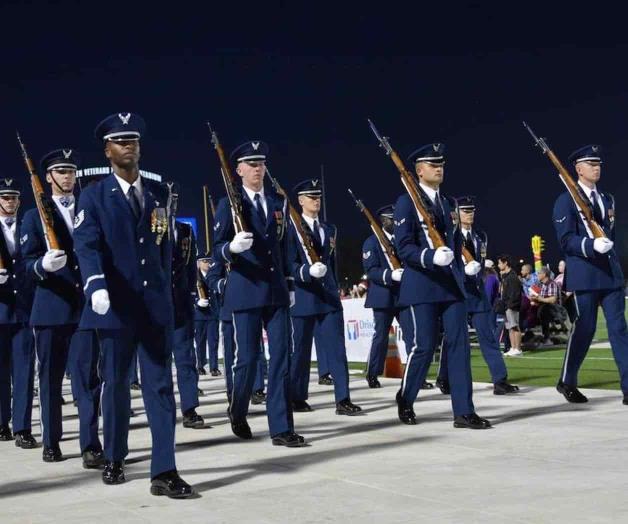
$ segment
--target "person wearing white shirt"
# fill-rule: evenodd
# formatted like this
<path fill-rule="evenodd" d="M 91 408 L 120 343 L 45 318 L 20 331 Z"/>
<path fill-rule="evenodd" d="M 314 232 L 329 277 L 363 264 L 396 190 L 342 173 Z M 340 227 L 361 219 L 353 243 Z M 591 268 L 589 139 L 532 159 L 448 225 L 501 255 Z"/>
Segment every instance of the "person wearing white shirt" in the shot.
<path fill-rule="evenodd" d="M 31 432 L 34 372 L 34 342 L 32 332 L 28 323 L 32 301 L 32 284 L 25 278 L 19 244 L 19 230 L 17 222 L 17 213 L 20 203 L 20 190 L 17 182 L 12 179 L 0 179 L 0 222 L 2 233 L 0 237 L 0 259 L 1 263 L 0 276 L 0 441 L 16 440 L 16 446 L 23 449 L 31 449 L 36 447 L 37 443 Z M 13 434 L 8 424 L 12 420 Z"/>

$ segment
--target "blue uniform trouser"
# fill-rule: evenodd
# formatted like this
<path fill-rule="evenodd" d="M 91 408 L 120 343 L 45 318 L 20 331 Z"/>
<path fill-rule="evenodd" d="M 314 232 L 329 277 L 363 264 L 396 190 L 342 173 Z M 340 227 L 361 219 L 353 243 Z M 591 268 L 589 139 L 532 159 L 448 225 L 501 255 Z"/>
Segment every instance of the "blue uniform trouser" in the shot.
<path fill-rule="evenodd" d="M 214 370 L 219 369 L 218 358 L 219 332 L 219 321 L 216 319 L 209 319 L 205 320 L 198 320 L 194 321 L 194 338 L 196 350 L 198 367 L 204 367 L 208 362 L 207 356 L 209 353 L 209 360 L 210 370 Z"/>
<path fill-rule="evenodd" d="M 448 340 L 448 380 L 450 385 L 452 405 L 454 416 L 467 415 L 474 412 L 472 397 L 472 382 L 470 362 L 470 349 L 467 325 L 467 313 L 464 301 L 418 304 L 410 306 L 409 311 L 411 318 L 407 323 L 404 340 L 409 342 L 411 348 L 401 385 L 401 394 L 405 405 L 413 405 L 419 391 L 427 376 L 439 335 L 439 318 L 442 319 L 445 335 Z"/>
<path fill-rule="evenodd" d="M 64 324 L 66 325 L 42 326 L 35 327 L 35 344 L 37 357 L 39 365 L 39 394 L 43 444 L 47 447 L 57 447 L 62 437 L 62 384 L 66 368 L 68 355 L 72 336 L 77 328 L 76 324 Z"/>
<path fill-rule="evenodd" d="M 561 376 L 561 380 L 568 385 L 577 386 L 578 380 L 578 372 L 592 341 L 596 329 L 598 306 L 601 306 L 606 320 L 609 340 L 620 375 L 621 390 L 628 395 L 628 336 L 626 322 L 624 314 L 625 306 L 624 290 L 620 288 L 612 290 L 580 291 L 574 292 L 577 316 L 572 327 L 572 332 L 567 345 Z"/>
<path fill-rule="evenodd" d="M 234 352 L 233 325 L 232 321 L 220 321 L 221 336 L 223 341 L 223 347 L 226 385 L 228 398 L 231 398 L 233 387 L 233 368 Z M 260 335 L 260 350 L 258 357 L 256 369 L 256 373 L 253 386 L 253 391 L 263 391 L 265 388 L 265 379 L 267 372 L 267 363 L 264 351 L 263 343 Z"/>
<path fill-rule="evenodd" d="M 98 330 L 101 343 L 101 376 L 103 381 L 102 402 L 104 445 L 104 454 L 106 459 L 112 461 L 120 461 L 127 457 L 130 408 L 131 400 L 128 378 L 130 365 L 138 353 L 142 379 L 142 393 L 152 438 L 151 479 L 159 474 L 176 468 L 174 455 L 175 437 L 176 407 L 174 398 L 171 366 L 172 358 L 172 340 L 171 327 L 143 323 L 135 329 L 131 327 L 118 330 Z"/>
<path fill-rule="evenodd" d="M 300 317 L 292 317 L 292 323 L 293 351 L 290 374 L 291 388 L 291 400 L 296 401 L 307 401 L 308 395 L 313 334 L 316 327 L 325 335 L 325 345 L 321 348 L 316 347 L 318 351 L 326 352 L 330 371 L 334 381 L 335 399 L 336 403 L 346 399 L 350 399 L 348 367 L 344 336 L 344 328 L 343 311 L 339 310 L 321 314 Z"/>
<path fill-rule="evenodd" d="M 173 352 L 177 373 L 177 383 L 179 392 L 181 407 L 181 412 L 185 413 L 189 410 L 198 407 L 199 403 L 198 396 L 198 370 L 196 362 L 196 357 L 194 345 L 194 332 L 192 319 L 184 325 L 174 330 Z"/>
<path fill-rule="evenodd" d="M 320 325 L 317 324 L 314 329 L 314 339 L 316 346 L 317 369 L 319 378 L 325 375 L 331 374 L 328 361 L 327 355 L 327 351 L 325 351 L 326 338 L 324 333 L 320 330 Z"/>
<path fill-rule="evenodd" d="M 289 400 L 289 383 L 290 363 L 289 340 L 289 320 L 287 307 L 266 306 L 232 313 L 235 345 L 233 366 L 233 388 L 230 407 L 230 413 L 232 421 L 239 421 L 246 417 L 258 367 L 260 349 L 260 341 L 263 325 L 267 330 L 270 358 L 266 406 L 270 432 L 271 436 L 288 431 L 294 431 L 292 410 Z"/>
<path fill-rule="evenodd" d="M 383 373 L 388 349 L 389 333 L 392 323 L 395 318 L 401 323 L 400 315 L 402 311 L 398 308 L 378 308 L 373 310 L 373 314 L 375 326 L 367 362 L 366 375 L 372 377 L 376 377 Z"/>
<path fill-rule="evenodd" d="M 493 312 L 476 312 L 469 315 L 473 326 L 476 331 L 481 352 L 490 372 L 493 384 L 507 380 L 507 370 L 499 344 L 495 338 L 494 319 Z M 448 375 L 448 342 L 446 336 L 441 354 L 440 363 L 438 374 L 439 379 L 445 379 Z"/>
<path fill-rule="evenodd" d="M 139 383 L 137 360 L 137 354 L 132 360 L 130 364 L 128 376 L 128 380 L 129 384 L 138 383 Z"/>
<path fill-rule="evenodd" d="M 34 347 L 32 329 L 26 324 L 6 324 L 0 326 L 0 426 L 7 426 L 13 417 L 13 432 L 30 431 L 33 399 L 34 375 Z"/>
<path fill-rule="evenodd" d="M 97 335 L 95 330 L 77 330 L 72 337 L 70 348 L 70 370 L 73 393 L 78 403 L 80 434 L 80 448 L 82 453 L 88 450 L 101 451 L 102 447 L 98 433 L 101 387 L 101 382 L 98 372 L 100 353 L 100 347 Z"/>

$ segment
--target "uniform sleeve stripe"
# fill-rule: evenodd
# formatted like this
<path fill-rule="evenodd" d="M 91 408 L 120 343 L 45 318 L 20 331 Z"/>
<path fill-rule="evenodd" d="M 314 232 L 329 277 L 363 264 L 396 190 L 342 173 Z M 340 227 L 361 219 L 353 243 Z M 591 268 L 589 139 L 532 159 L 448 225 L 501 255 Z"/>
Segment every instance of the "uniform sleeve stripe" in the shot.
<path fill-rule="evenodd" d="M 221 253 L 223 257 L 224 260 L 229 261 L 230 261 L 228 257 L 226 256 L 224 251 L 226 247 L 228 247 L 229 244 L 227 242 L 223 247 L 221 251 Z"/>
<path fill-rule="evenodd" d="M 300 276 L 302 281 L 304 281 L 303 268 L 304 270 L 305 266 L 304 264 L 303 267 L 302 265 L 299 271 Z"/>
<path fill-rule="evenodd" d="M 42 259 L 38 259 L 35 263 L 33 267 L 34 270 L 37 276 L 42 280 L 44 280 L 45 277 L 41 275 L 37 269 L 38 264 L 40 264 Z"/>
<path fill-rule="evenodd" d="M 385 269 L 383 273 L 383 277 L 382 278 L 384 282 L 385 284 L 386 282 L 386 273 L 390 271 L 387 269 Z"/>
<path fill-rule="evenodd" d="M 588 257 L 587 256 L 585 245 L 587 238 L 583 238 L 582 240 L 581 247 L 582 252 L 584 256 L 584 257 Z"/>
<path fill-rule="evenodd" d="M 95 280 L 100 279 L 104 279 L 106 275 L 102 274 L 97 274 L 99 275 L 93 275 L 87 278 L 86 282 L 84 286 L 84 291 L 86 291 L 90 283 Z"/>
<path fill-rule="evenodd" d="M 426 268 L 425 261 L 424 263 L 425 254 L 427 250 L 427 248 L 425 248 L 421 253 L 420 260 L 420 264 L 421 262 L 422 267 Z"/>

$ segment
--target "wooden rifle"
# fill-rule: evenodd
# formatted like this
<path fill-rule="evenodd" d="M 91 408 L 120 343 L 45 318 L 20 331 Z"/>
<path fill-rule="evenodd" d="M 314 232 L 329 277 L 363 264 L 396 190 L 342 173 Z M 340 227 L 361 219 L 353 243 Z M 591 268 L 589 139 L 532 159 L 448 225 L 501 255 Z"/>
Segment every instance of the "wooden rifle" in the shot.
<path fill-rule="evenodd" d="M 401 180 L 412 201 L 421 221 L 427 226 L 427 235 L 430 239 L 435 249 L 446 246 L 445 242 L 441 235 L 435 226 L 433 218 L 431 214 L 428 210 L 413 176 L 407 169 L 396 151 L 391 147 L 388 137 L 383 137 L 378 131 L 370 119 L 368 121 L 371 129 L 378 140 L 380 145 L 385 151 L 387 156 L 390 156 L 401 176 Z M 463 245 L 462 250 L 462 254 L 465 264 L 474 260 L 472 254 Z"/>
<path fill-rule="evenodd" d="M 317 262 L 320 262 L 320 258 L 313 245 L 311 236 L 304 230 L 302 218 L 298 211 L 292 205 L 285 191 L 276 179 L 272 177 L 268 169 L 266 167 L 266 173 L 277 193 L 286 199 L 288 209 L 291 221 L 294 227 L 301 246 L 302 246 L 309 264 L 312 265 Z"/>
<path fill-rule="evenodd" d="M 54 249 L 57 250 L 61 249 L 58 239 L 54 230 L 53 205 L 51 201 L 46 196 L 41 181 L 36 173 L 33 162 L 29 156 L 18 132 L 17 135 L 18 142 L 23 156 L 26 167 L 30 175 L 31 185 L 34 197 L 41 221 L 48 249 L 50 250 Z"/>
<path fill-rule="evenodd" d="M 524 121 L 523 124 L 534 140 L 536 144 L 549 159 L 558 171 L 559 176 L 567 189 L 582 217 L 585 224 L 592 233 L 594 238 L 606 238 L 603 228 L 595 221 L 588 199 L 582 195 L 581 191 L 577 184 L 552 150 L 548 146 L 544 138 L 538 138 L 527 124 Z"/>
<path fill-rule="evenodd" d="M 391 269 L 395 270 L 401 268 L 402 266 L 397 256 L 393 245 L 385 234 L 382 228 L 370 211 L 363 203 L 362 201 L 355 196 L 351 189 L 347 189 L 349 193 L 354 200 L 357 206 L 367 219 L 371 228 L 377 239 Z"/>
<path fill-rule="evenodd" d="M 211 141 L 217 153 L 221 167 L 222 178 L 230 205 L 233 223 L 236 234 L 240 232 L 249 232 L 244 218 L 241 194 L 237 186 L 225 155 L 224 151 L 216 133 L 208 122 L 207 124 L 211 134 Z"/>

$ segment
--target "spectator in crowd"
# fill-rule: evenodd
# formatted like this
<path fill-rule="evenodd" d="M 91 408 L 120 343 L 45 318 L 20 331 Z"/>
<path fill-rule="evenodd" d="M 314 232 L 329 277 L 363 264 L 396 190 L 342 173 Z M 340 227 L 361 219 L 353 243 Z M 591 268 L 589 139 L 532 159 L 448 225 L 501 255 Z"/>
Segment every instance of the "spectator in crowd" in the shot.
<path fill-rule="evenodd" d="M 551 274 L 550 269 L 546 267 L 541 267 L 538 272 L 539 280 L 542 286 L 539 294 L 532 287 L 530 290 L 530 300 L 532 304 L 538 305 L 538 316 L 542 327 L 543 339 L 542 346 L 550 346 L 554 344 L 550 339 L 550 326 L 551 322 L 557 315 L 557 306 L 560 302 L 559 297 L 559 288 L 555 281 L 551 279 Z"/>
<path fill-rule="evenodd" d="M 499 279 L 496 272 L 494 268 L 494 262 L 489 259 L 485 259 L 483 279 L 485 290 L 491 306 L 494 306 L 495 302 L 499 296 Z"/>
<path fill-rule="evenodd" d="M 521 280 L 524 294 L 529 298 L 529 291 L 531 286 L 538 283 L 539 281 L 538 275 L 534 272 L 532 264 L 527 263 L 522 265 L 520 275 L 521 273 Z"/>
<path fill-rule="evenodd" d="M 520 273 L 523 290 L 522 301 L 520 311 L 520 325 L 524 333 L 523 338 L 524 342 L 534 337 L 533 336 L 531 329 L 538 324 L 538 306 L 530 302 L 530 291 L 534 285 L 537 287 L 536 294 L 540 288 L 540 286 L 537 274 L 534 271 L 532 265 L 526 263 L 522 265 Z"/>
<path fill-rule="evenodd" d="M 575 302 L 573 296 L 573 292 L 567 291 L 564 288 L 564 281 L 566 265 L 565 261 L 561 260 L 558 265 L 558 271 L 559 273 L 554 280 L 559 289 L 559 298 L 560 302 L 565 308 L 571 322 L 573 323 L 576 317 L 576 311 Z"/>
<path fill-rule="evenodd" d="M 521 306 L 522 292 L 522 284 L 512 268 L 512 258 L 508 255 L 501 255 L 498 259 L 498 267 L 502 278 L 501 295 L 501 299 L 505 313 L 505 326 L 509 333 L 511 348 L 505 355 L 514 357 L 522 355 L 521 346 L 521 333 L 519 325 L 519 314 Z"/>

